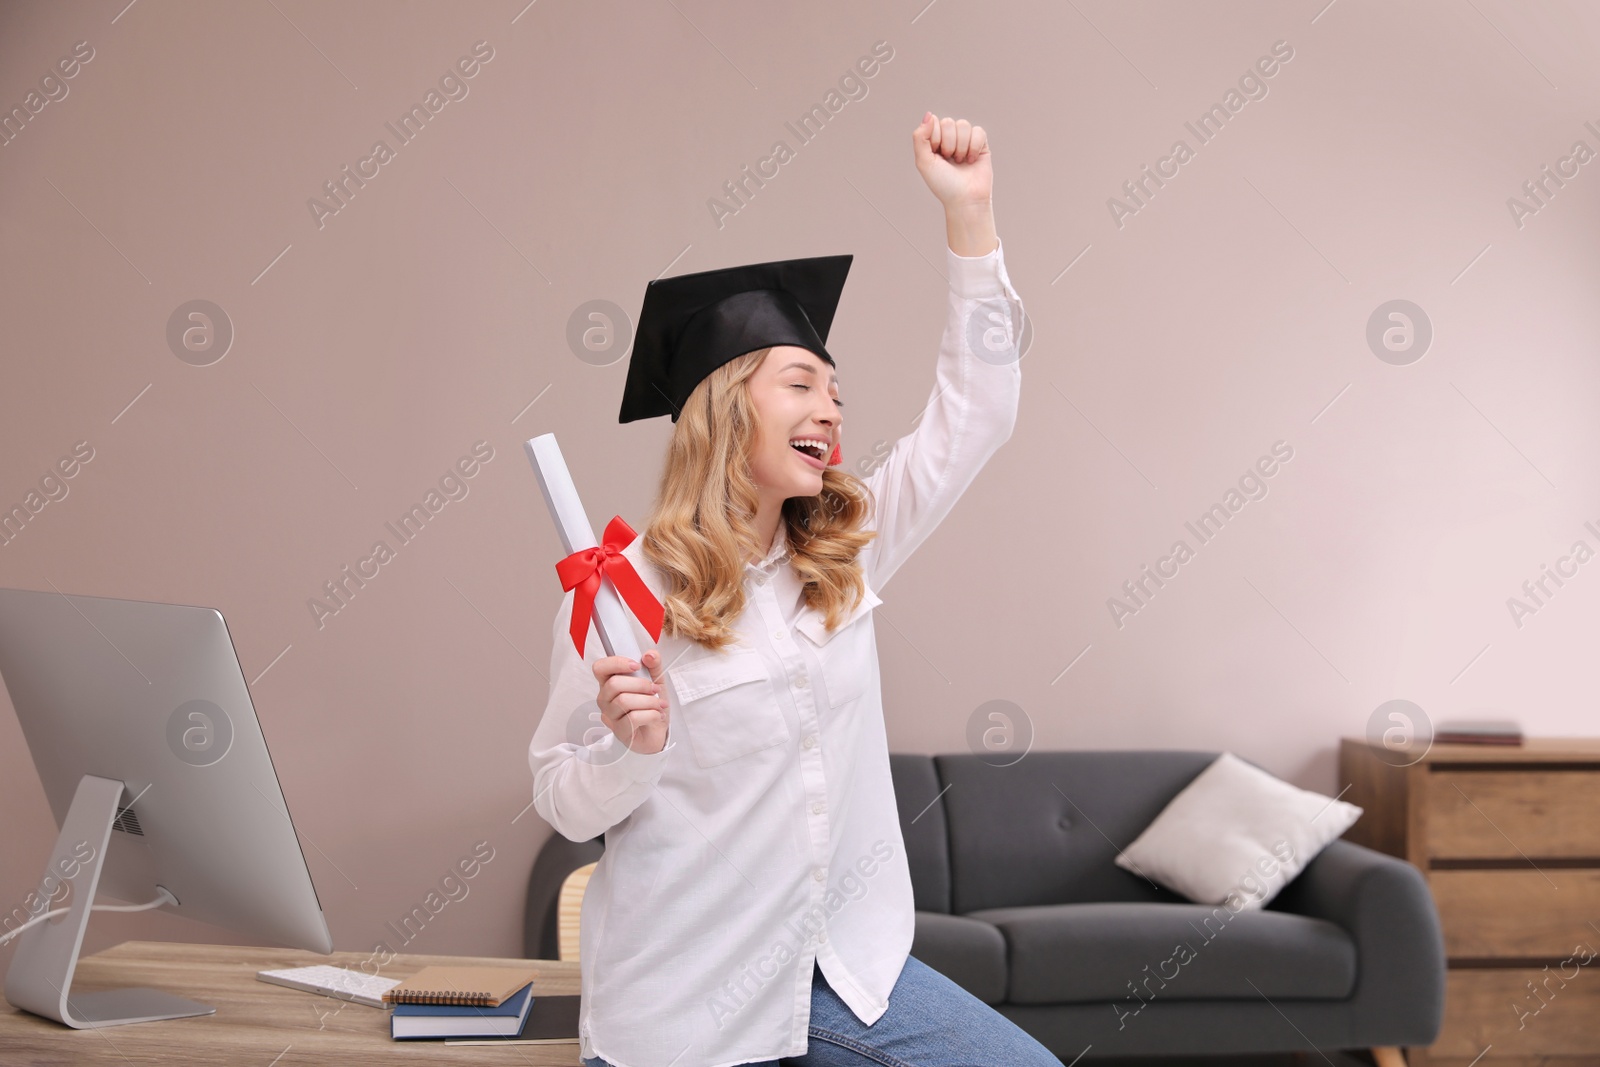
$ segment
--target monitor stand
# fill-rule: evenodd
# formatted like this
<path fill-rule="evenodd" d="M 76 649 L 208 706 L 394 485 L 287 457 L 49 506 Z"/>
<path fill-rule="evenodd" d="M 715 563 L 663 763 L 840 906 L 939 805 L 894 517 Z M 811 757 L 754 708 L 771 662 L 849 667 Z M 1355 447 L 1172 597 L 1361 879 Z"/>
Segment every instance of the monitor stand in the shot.
<path fill-rule="evenodd" d="M 67 880 L 73 892 L 67 915 L 59 920 L 47 920 L 21 934 L 5 980 L 5 999 L 16 1007 L 78 1029 L 95 1028 L 212 1014 L 215 1007 L 154 989 L 127 988 L 96 992 L 72 993 L 71 986 L 112 829 L 125 790 L 123 782 L 86 774 L 82 777 L 58 837 L 41 890 L 60 882 L 64 873 L 76 866 L 77 874 Z M 85 862 L 80 859 L 83 843 L 95 846 L 92 858 Z M 39 897 L 47 898 L 55 893 L 40 892 Z"/>

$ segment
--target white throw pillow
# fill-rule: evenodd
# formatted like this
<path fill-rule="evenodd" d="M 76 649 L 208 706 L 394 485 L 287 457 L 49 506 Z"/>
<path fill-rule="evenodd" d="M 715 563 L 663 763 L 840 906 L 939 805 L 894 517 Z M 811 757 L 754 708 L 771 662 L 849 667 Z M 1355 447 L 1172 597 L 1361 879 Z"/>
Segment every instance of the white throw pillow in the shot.
<path fill-rule="evenodd" d="M 1290 785 L 1226 751 L 1199 774 L 1113 862 L 1198 903 L 1227 906 L 1232 912 L 1263 907 L 1321 851 L 1360 818 L 1363 808 Z"/>

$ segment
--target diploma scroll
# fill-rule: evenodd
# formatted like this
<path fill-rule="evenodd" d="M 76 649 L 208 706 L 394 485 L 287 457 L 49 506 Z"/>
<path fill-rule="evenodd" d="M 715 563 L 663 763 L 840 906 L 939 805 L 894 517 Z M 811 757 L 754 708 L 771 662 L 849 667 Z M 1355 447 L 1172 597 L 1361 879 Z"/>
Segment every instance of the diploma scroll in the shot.
<path fill-rule="evenodd" d="M 525 447 L 565 551 L 569 555 L 597 547 L 598 543 L 553 432 L 525 441 Z M 641 662 L 641 666 L 633 675 L 649 681 L 652 677 L 649 669 L 642 664 L 639 646 L 628 619 L 627 608 L 608 576 L 602 578 L 594 595 L 592 619 L 606 653 Z"/>

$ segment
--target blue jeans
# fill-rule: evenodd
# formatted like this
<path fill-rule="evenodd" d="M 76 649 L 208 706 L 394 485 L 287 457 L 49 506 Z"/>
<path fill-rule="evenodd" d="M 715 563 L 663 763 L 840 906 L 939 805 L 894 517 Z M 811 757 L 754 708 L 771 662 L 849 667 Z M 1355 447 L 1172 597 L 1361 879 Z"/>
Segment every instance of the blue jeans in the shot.
<path fill-rule="evenodd" d="M 913 957 L 908 957 L 882 1016 L 870 1027 L 861 1023 L 828 984 L 820 968 L 814 965 L 807 1052 L 804 1056 L 752 1063 L 745 1067 L 1053 1067 L 1061 1067 L 1062 1060 L 1016 1025 L 942 974 Z M 595 1057 L 583 1061 L 585 1067 L 612 1067 L 603 1058 Z"/>

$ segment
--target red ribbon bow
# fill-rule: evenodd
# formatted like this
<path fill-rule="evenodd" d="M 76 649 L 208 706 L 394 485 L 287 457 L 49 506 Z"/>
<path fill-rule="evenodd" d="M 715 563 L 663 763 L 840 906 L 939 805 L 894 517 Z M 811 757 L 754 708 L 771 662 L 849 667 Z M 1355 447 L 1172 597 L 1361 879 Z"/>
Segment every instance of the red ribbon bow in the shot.
<path fill-rule="evenodd" d="M 602 575 L 608 578 L 626 603 L 654 640 L 659 641 L 665 610 L 651 593 L 629 560 L 621 552 L 637 535 L 620 516 L 615 516 L 607 525 L 601 545 L 573 553 L 555 564 L 564 592 L 576 589 L 571 620 L 570 632 L 579 655 L 583 655 L 595 597 L 600 588 Z"/>

